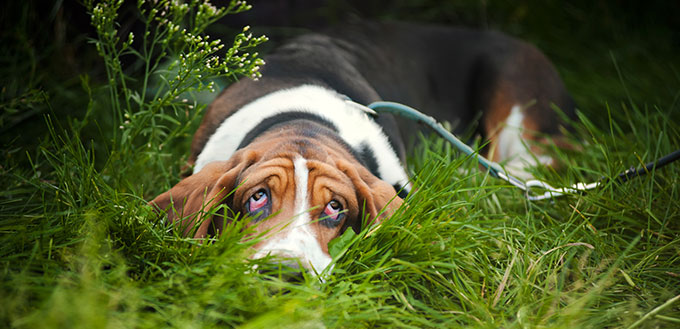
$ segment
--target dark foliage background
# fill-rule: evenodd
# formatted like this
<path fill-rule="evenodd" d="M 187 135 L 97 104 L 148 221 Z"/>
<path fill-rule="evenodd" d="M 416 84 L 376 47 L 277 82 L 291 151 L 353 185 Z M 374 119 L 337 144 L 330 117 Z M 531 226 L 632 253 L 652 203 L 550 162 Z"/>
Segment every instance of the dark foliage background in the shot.
<path fill-rule="evenodd" d="M 269 36 L 271 41 L 262 47 L 266 51 L 288 37 L 352 19 L 402 20 L 497 29 L 533 42 L 555 62 L 582 109 L 587 110 L 601 104 L 603 100 L 612 103 L 628 100 L 644 104 L 669 105 L 678 94 L 674 87 L 679 75 L 677 68 L 680 45 L 680 1 L 561 1 L 551 0 L 435 1 L 422 0 L 378 1 L 256 0 L 252 11 L 226 18 L 208 31 L 218 37 L 225 37 L 244 25 L 250 25 Z M 34 143 L 36 139 L 25 132 L 42 130 L 41 116 L 50 111 L 39 99 L 49 97 L 54 112 L 79 117 L 84 113 L 85 106 L 80 76 L 85 74 L 93 81 L 103 83 L 104 73 L 100 60 L 87 40 L 95 35 L 81 2 L 67 0 L 50 2 L 34 1 L 6 1 L 0 14 L 0 71 L 0 105 L 2 109 L 0 139 L 4 145 L 22 145 Z M 121 23 L 121 31 L 136 30 L 135 15 L 120 15 L 127 19 Z M 134 5 L 131 1 L 124 6 L 123 13 L 133 11 Z M 133 62 L 128 62 L 128 70 L 138 69 Z M 588 113 L 593 115 L 597 121 L 599 113 Z"/>

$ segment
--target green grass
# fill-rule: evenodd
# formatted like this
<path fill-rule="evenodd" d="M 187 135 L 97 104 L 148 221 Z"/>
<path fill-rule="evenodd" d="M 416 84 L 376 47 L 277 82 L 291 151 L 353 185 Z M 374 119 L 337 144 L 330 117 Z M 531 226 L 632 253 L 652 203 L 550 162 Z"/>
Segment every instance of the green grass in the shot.
<path fill-rule="evenodd" d="M 201 112 L 179 102 L 156 103 L 156 98 L 143 97 L 137 106 L 115 105 L 112 88 L 122 91 L 121 80 L 108 86 L 103 62 L 98 62 L 92 45 L 84 46 L 89 76 L 65 78 L 52 57 L 42 55 L 19 41 L 11 44 L 18 50 L 2 52 L 3 67 L 2 116 L 3 149 L 0 158 L 0 326 L 21 328 L 178 327 L 308 328 L 365 327 L 546 327 L 550 328 L 607 327 L 671 328 L 680 325 L 680 167 L 676 163 L 624 184 L 609 183 L 593 192 L 544 202 L 528 202 L 519 191 L 477 170 L 477 164 L 460 156 L 437 138 L 429 137 L 410 154 L 409 163 L 416 192 L 408 197 L 406 206 L 377 229 L 346 236 L 333 247 L 338 256 L 334 273 L 323 284 L 311 276 L 292 284 L 263 260 L 246 260 L 253 242 L 244 242 L 241 222 L 214 241 L 202 242 L 186 238 L 167 228 L 145 203 L 179 180 L 179 171 Z M 677 101 L 680 89 L 672 35 L 661 26 L 652 26 L 657 33 L 647 38 L 619 21 L 588 22 L 587 28 L 580 27 L 590 12 L 576 7 L 556 16 L 553 1 L 541 6 L 528 0 L 506 15 L 503 1 L 486 6 L 475 3 L 460 5 L 474 13 L 486 7 L 486 23 L 532 40 L 553 58 L 582 109 L 573 140 L 582 150 L 551 150 L 566 167 L 558 172 L 539 167 L 536 174 L 557 186 L 609 177 L 668 153 L 680 147 L 680 118 Z M 17 25 L 3 39 L 22 40 L 31 33 L 31 5 L 18 6 Z M 142 86 L 140 71 L 124 71 L 130 92 Z M 415 19 L 442 22 L 443 9 Z M 153 122 L 161 136 L 144 133 L 144 122 Z M 602 28 L 590 43 L 582 41 L 589 29 Z M 60 46 L 45 37 L 46 51 L 57 52 Z M 539 17 L 558 16 L 551 30 Z M 266 274 L 252 272 L 253 264 L 272 269 Z M 199 109 L 195 90 L 184 94 Z M 414 18 L 392 8 L 388 16 Z M 125 112 L 133 118 L 122 130 L 116 128 L 126 120 Z M 544 16 L 521 15 L 521 8 Z M 169 92 L 175 90 L 158 82 L 152 83 Z M 609 27 L 624 34 L 608 35 Z"/>

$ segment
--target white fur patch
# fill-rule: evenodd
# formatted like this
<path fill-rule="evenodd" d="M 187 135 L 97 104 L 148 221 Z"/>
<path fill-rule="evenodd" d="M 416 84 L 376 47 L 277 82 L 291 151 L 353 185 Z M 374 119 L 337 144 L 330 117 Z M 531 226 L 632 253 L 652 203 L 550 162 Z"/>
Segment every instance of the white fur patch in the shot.
<path fill-rule="evenodd" d="M 538 156 L 532 155 L 524 141 L 522 134 L 525 128 L 523 123 L 525 116 L 521 109 L 521 105 L 514 105 L 511 110 L 510 114 L 506 120 L 503 128 L 497 137 L 498 142 L 496 147 L 496 151 L 499 157 L 499 161 L 506 161 L 505 167 L 512 175 L 522 179 L 530 179 L 534 177 L 523 169 L 540 164 L 549 164 L 553 160 L 548 156 Z M 534 160 L 538 158 L 538 163 Z"/>
<path fill-rule="evenodd" d="M 324 253 L 315 233 L 310 227 L 312 220 L 308 213 L 310 208 L 308 190 L 307 191 L 309 171 L 307 165 L 307 161 L 303 158 L 299 157 L 294 160 L 295 182 L 296 189 L 295 200 L 295 212 L 296 216 L 292 219 L 292 223 L 272 237 L 253 257 L 260 258 L 269 255 L 274 255 L 286 258 L 294 258 L 298 260 L 303 267 L 313 273 L 320 273 L 330 264 L 332 260 L 330 256 Z"/>
<path fill-rule="evenodd" d="M 210 138 L 197 158 L 194 169 L 194 173 L 198 172 L 207 164 L 214 161 L 228 160 L 233 154 L 247 133 L 268 117 L 287 112 L 303 112 L 317 115 L 332 123 L 337 127 L 339 136 L 347 142 L 354 150 L 359 150 L 362 144 L 368 145 L 375 156 L 378 166 L 378 177 L 391 184 L 411 187 L 408 183 L 408 177 L 381 127 L 363 111 L 345 101 L 341 95 L 331 90 L 319 86 L 303 85 L 298 87 L 276 91 L 251 102 L 226 119 Z"/>

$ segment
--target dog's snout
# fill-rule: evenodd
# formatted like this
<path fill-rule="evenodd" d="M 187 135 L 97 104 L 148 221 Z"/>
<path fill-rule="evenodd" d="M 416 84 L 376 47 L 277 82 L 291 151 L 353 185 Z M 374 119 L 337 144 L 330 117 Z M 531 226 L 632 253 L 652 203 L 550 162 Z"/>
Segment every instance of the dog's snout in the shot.
<path fill-rule="evenodd" d="M 251 257 L 255 259 L 263 258 L 267 256 L 275 256 L 280 262 L 282 261 L 289 266 L 293 266 L 306 271 L 315 276 L 322 273 L 332 261 L 331 257 L 322 247 L 314 235 L 309 233 L 302 225 L 290 230 L 281 232 L 277 235 L 273 236 L 262 245 L 254 247 L 259 250 Z"/>

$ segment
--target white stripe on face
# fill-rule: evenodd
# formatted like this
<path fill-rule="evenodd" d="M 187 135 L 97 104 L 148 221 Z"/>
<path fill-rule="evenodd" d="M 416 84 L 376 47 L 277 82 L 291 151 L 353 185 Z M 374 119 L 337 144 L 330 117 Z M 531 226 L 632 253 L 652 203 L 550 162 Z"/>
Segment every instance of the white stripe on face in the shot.
<path fill-rule="evenodd" d="M 309 170 L 307 166 L 307 160 L 301 157 L 297 157 L 294 161 L 295 184 L 296 188 L 295 209 L 295 214 L 303 214 L 307 215 L 307 211 L 309 208 L 308 194 L 307 191 L 309 175 Z"/>
<path fill-rule="evenodd" d="M 297 157 L 294 161 L 295 187 L 295 216 L 292 223 L 288 227 L 271 238 L 254 256 L 254 258 L 260 258 L 270 254 L 288 258 L 297 258 L 303 267 L 313 273 L 320 273 L 329 265 L 332 260 L 326 253 L 324 253 L 316 235 L 310 227 L 312 220 L 309 214 L 310 205 L 309 201 L 308 186 L 309 170 L 307 166 L 307 161 L 301 157 Z"/>

